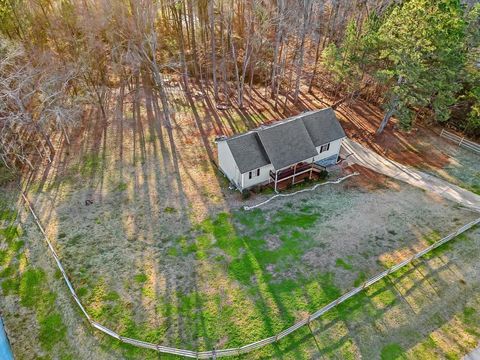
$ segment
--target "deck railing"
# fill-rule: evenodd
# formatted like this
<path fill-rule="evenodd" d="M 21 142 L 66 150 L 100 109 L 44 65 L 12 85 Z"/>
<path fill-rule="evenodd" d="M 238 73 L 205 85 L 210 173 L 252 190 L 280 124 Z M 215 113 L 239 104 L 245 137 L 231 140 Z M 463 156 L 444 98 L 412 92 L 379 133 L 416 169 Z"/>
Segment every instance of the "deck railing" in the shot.
<path fill-rule="evenodd" d="M 273 180 L 282 181 L 307 172 L 311 170 L 318 172 L 325 170 L 325 168 L 321 166 L 314 163 L 302 163 L 293 168 L 289 168 L 284 170 L 279 171 L 277 174 L 273 171 L 270 171 L 270 176 Z"/>

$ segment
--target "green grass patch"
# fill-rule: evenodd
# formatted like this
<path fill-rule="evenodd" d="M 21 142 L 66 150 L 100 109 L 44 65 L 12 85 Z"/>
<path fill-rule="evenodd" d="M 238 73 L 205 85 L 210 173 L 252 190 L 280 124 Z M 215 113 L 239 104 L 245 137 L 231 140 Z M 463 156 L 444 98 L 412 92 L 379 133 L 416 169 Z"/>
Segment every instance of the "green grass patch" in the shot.
<path fill-rule="evenodd" d="M 67 348 L 65 340 L 66 328 L 59 313 L 55 311 L 55 301 L 56 295 L 48 289 L 46 273 L 41 269 L 31 267 L 28 262 L 24 253 L 25 241 L 16 239 L 22 234 L 21 228 L 12 223 L 18 215 L 9 209 L 1 211 L 1 221 L 7 221 L 11 224 L 2 228 L 1 227 L 0 232 L 5 238 L 8 249 L 0 251 L 0 265 L 9 264 L 0 273 L 2 293 L 5 296 L 9 295 L 16 296 L 20 305 L 30 309 L 34 312 L 39 331 L 38 336 L 39 342 L 43 350 L 50 352 L 55 352 L 56 355 L 63 354 Z M 21 274 L 20 270 L 20 264 L 24 265 L 26 268 Z M 46 357 L 51 358 L 51 353 L 47 353 Z M 55 346 L 60 343 L 58 347 Z"/>
<path fill-rule="evenodd" d="M 346 270 L 352 270 L 353 268 L 353 266 L 342 259 L 337 257 L 335 265 L 338 267 L 340 267 Z"/>
<path fill-rule="evenodd" d="M 383 347 L 381 351 L 381 360 L 394 360 L 405 359 L 404 354 L 403 356 L 404 352 L 400 345 L 395 343 L 391 343 Z"/>
<path fill-rule="evenodd" d="M 0 209 L 0 220 L 3 221 L 8 222 L 12 222 L 16 220 L 18 213 L 15 211 L 7 207 L 5 204 L 1 203 L 0 204 L 0 208 L 4 207 L 2 208 L 4 209 Z"/>
<path fill-rule="evenodd" d="M 24 243 L 25 244 L 23 240 L 21 240 L 13 242 L 9 248 L 9 250 L 16 254 L 20 252 L 20 250 L 24 247 Z"/>
<path fill-rule="evenodd" d="M 423 240 L 425 241 L 430 245 L 438 241 L 442 238 L 441 234 L 436 230 L 435 230 L 431 232 L 424 236 L 423 235 Z"/>
<path fill-rule="evenodd" d="M 4 269 L 0 271 L 0 278 L 7 278 L 11 276 L 15 273 L 16 270 L 15 265 L 11 265 L 4 268 Z"/>
<path fill-rule="evenodd" d="M 480 195 L 480 184 L 473 184 L 468 187 L 468 190 L 478 195 Z"/>
<path fill-rule="evenodd" d="M 137 283 L 143 283 L 147 281 L 148 280 L 148 276 L 146 274 L 142 273 L 138 274 L 134 276 L 134 281 Z"/>
<path fill-rule="evenodd" d="M 7 250 L 0 250 L 0 266 L 4 265 L 8 260 L 9 256 L 9 254 Z"/>
<path fill-rule="evenodd" d="M 462 233 L 449 241 L 446 243 L 440 246 L 428 253 L 424 255 L 425 260 L 426 259 L 430 259 L 435 257 L 440 256 L 451 249 L 455 241 L 464 241 L 468 239 L 468 237 L 466 233 Z M 476 228 L 474 226 L 470 231 Z"/>
<path fill-rule="evenodd" d="M 20 294 L 21 303 L 23 306 L 31 308 L 37 303 L 41 296 L 43 292 L 43 283 L 45 280 L 45 274 L 42 270 L 38 269 L 29 269 L 24 272 L 20 281 L 19 296 Z"/>
<path fill-rule="evenodd" d="M 0 235 L 4 235 L 3 236 L 8 244 L 20 235 L 20 231 L 16 225 L 10 225 L 2 229 L 0 229 Z"/>
<path fill-rule="evenodd" d="M 92 153 L 83 156 L 81 165 L 80 166 L 80 174 L 85 177 L 94 175 L 94 174 L 102 165 L 102 159 L 99 153 Z"/>
<path fill-rule="evenodd" d="M 3 280 L 1 285 L 3 294 L 5 296 L 9 295 L 18 294 L 20 284 L 18 280 L 13 278 L 10 278 Z"/>
<path fill-rule="evenodd" d="M 305 214 L 297 214 L 289 212 L 283 211 L 278 211 L 273 220 L 274 225 L 278 226 L 282 230 L 296 228 L 301 228 L 306 229 L 312 227 L 317 220 L 319 219 L 320 215 L 315 213 L 313 214 L 303 213 Z"/>
<path fill-rule="evenodd" d="M 461 315 L 461 321 L 467 325 L 474 326 L 478 326 L 480 323 L 480 314 L 475 308 L 471 307 L 465 307 Z"/>
<path fill-rule="evenodd" d="M 120 182 L 115 188 L 115 190 L 119 192 L 123 192 L 123 191 L 127 190 L 128 186 L 128 184 L 124 182 Z"/>
<path fill-rule="evenodd" d="M 186 236 L 180 236 L 175 240 L 174 244 L 179 244 L 181 249 L 182 255 L 188 255 L 192 253 L 195 253 L 197 248 L 195 242 L 190 239 Z"/>
<path fill-rule="evenodd" d="M 366 281 L 367 277 L 365 273 L 366 272 L 360 271 L 362 272 L 359 272 L 357 277 L 354 282 L 354 286 L 357 287 L 364 283 Z"/>
<path fill-rule="evenodd" d="M 387 279 L 382 279 L 373 285 L 369 287 L 365 290 L 367 295 L 371 299 L 376 303 L 378 307 L 385 307 L 393 305 L 397 300 L 396 294 L 392 288 L 392 286 Z"/>
<path fill-rule="evenodd" d="M 431 360 L 433 351 L 437 348 L 437 345 L 434 339 L 430 336 L 429 335 L 426 339 L 421 342 L 413 349 L 412 354 L 414 359 L 423 360 Z"/>
<path fill-rule="evenodd" d="M 76 288 L 76 292 L 78 296 L 78 297 L 83 298 L 89 293 L 89 291 L 87 287 L 81 287 L 77 289 Z"/>
<path fill-rule="evenodd" d="M 53 312 L 43 318 L 39 322 L 40 327 L 39 332 L 39 340 L 43 348 L 49 351 L 52 350 L 55 345 L 61 341 L 65 340 L 66 334 L 66 327 L 63 322 L 60 313 Z"/>
<path fill-rule="evenodd" d="M 167 255 L 174 257 L 177 257 L 179 254 L 179 252 L 177 248 L 173 246 L 171 247 L 167 250 Z"/>

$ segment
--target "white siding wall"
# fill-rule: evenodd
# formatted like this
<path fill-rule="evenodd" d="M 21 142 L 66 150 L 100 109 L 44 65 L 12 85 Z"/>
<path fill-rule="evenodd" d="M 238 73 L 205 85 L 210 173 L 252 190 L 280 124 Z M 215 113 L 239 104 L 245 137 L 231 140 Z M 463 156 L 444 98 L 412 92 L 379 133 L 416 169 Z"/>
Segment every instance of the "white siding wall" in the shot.
<path fill-rule="evenodd" d="M 330 146 L 328 151 L 325 151 L 314 157 L 314 161 L 318 161 L 322 159 L 328 158 L 328 157 L 336 155 L 338 156 L 340 150 L 341 144 L 343 139 L 341 139 L 330 142 Z M 317 146 L 317 150 L 319 153 L 321 146 Z"/>
<path fill-rule="evenodd" d="M 226 142 L 224 141 L 218 141 L 218 151 L 219 167 L 228 178 L 232 182 L 236 184 L 238 188 L 245 189 L 260 184 L 268 182 L 270 178 L 269 171 L 275 171 L 272 164 L 264 166 L 260 168 L 260 176 L 253 177 L 250 180 L 248 172 L 241 175 L 231 152 Z M 318 161 L 339 154 L 341 145 L 343 138 L 332 142 L 331 141 L 329 149 L 314 157 L 314 161 Z M 305 162 L 310 162 L 312 159 L 306 159 Z M 317 147 L 318 152 L 321 146 Z"/>
<path fill-rule="evenodd" d="M 237 187 L 241 187 L 241 175 L 228 145 L 225 141 L 218 141 L 217 145 L 218 149 L 218 156 L 219 166 L 223 173 L 226 175 L 229 180 L 237 185 Z"/>
<path fill-rule="evenodd" d="M 249 179 L 249 172 L 242 174 L 243 178 L 243 188 L 246 188 L 267 182 L 269 181 L 270 176 L 269 174 L 271 170 L 274 171 L 273 165 L 269 164 L 260 168 L 260 176 L 252 177 L 252 179 Z M 255 170 L 252 171 L 256 171 L 256 168 Z"/>

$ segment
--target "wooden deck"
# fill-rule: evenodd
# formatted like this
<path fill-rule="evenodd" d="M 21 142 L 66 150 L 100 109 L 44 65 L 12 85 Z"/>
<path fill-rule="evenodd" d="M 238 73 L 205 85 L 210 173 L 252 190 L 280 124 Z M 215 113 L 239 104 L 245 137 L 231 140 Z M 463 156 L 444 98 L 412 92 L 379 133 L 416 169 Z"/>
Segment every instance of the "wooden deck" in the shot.
<path fill-rule="evenodd" d="M 269 185 L 278 191 L 284 190 L 289 187 L 303 182 L 308 179 L 319 179 L 321 173 L 326 170 L 324 167 L 317 165 L 313 163 L 300 163 L 287 169 L 279 171 L 276 175 L 272 170 L 270 173 L 271 181 Z"/>

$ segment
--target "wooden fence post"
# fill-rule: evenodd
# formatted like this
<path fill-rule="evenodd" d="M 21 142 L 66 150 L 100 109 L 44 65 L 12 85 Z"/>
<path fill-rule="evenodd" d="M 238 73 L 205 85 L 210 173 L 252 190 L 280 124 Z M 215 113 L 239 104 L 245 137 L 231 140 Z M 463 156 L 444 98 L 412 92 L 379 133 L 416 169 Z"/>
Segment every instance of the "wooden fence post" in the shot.
<path fill-rule="evenodd" d="M 316 345 L 319 352 L 319 354 L 321 354 L 321 350 L 317 340 L 311 327 L 310 321 L 309 320 L 307 324 L 311 334 L 314 340 Z"/>

